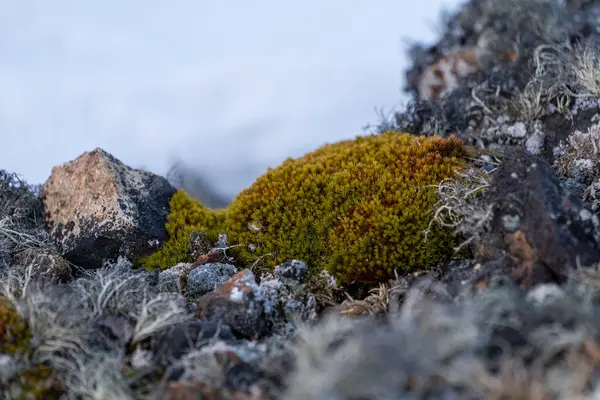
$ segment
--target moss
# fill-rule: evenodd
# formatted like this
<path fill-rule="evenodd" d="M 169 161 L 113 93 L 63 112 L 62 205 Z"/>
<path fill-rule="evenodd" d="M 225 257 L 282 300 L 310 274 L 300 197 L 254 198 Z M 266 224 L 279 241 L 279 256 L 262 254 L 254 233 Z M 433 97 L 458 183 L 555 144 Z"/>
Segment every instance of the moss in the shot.
<path fill-rule="evenodd" d="M 13 355 L 27 352 L 30 341 L 32 336 L 28 328 L 26 323 L 9 300 L 5 296 L 0 296 L 0 353 L 3 353 Z"/>
<path fill-rule="evenodd" d="M 192 231 L 199 229 L 211 234 L 226 233 L 231 243 L 240 245 L 234 253 L 241 265 L 269 268 L 292 258 L 302 259 L 308 264 L 310 273 L 327 270 L 341 283 L 372 283 L 392 278 L 395 270 L 409 271 L 431 267 L 450 257 L 458 239 L 447 228 L 437 227 L 428 232 L 426 242 L 423 235 L 432 217 L 432 209 L 437 200 L 436 187 L 443 179 L 455 176 L 458 169 L 465 165 L 469 153 L 458 138 L 420 137 L 394 132 L 386 132 L 326 145 L 298 159 L 289 159 L 277 168 L 271 169 L 238 195 L 226 210 L 212 211 L 179 190 L 171 201 L 171 212 L 167 225 L 169 239 L 161 250 L 144 260 L 143 265 L 149 269 L 170 267 L 180 262 L 191 262 L 188 240 Z"/>
<path fill-rule="evenodd" d="M 52 367 L 42 364 L 32 364 L 26 360 L 26 368 L 18 372 L 10 383 L 11 391 L 11 398 L 20 399 L 58 399 L 63 392 L 58 381 L 54 379 Z M 32 335 L 26 322 L 18 313 L 13 304 L 5 296 L 0 296 L 0 354 L 7 354 L 17 359 L 27 360 L 31 352 L 30 345 Z"/>
<path fill-rule="evenodd" d="M 166 225 L 165 224 L 168 239 L 160 250 L 139 261 L 138 264 L 149 270 L 159 270 L 169 268 L 181 262 L 193 262 L 190 250 L 189 239 L 192 232 L 197 230 L 203 233 L 209 241 L 216 242 L 219 233 L 217 228 L 222 225 L 225 214 L 223 210 L 212 210 L 192 198 L 180 189 L 174 194 L 169 203 L 170 211 Z"/>
<path fill-rule="evenodd" d="M 20 400 L 59 400 L 65 392 L 65 387 L 61 382 L 55 379 L 53 371 L 50 367 L 42 364 L 38 364 L 22 372 L 18 376 L 18 394 L 14 397 Z"/>
<path fill-rule="evenodd" d="M 464 165 L 468 153 L 458 138 L 420 137 L 394 132 L 387 132 L 326 145 L 298 159 L 288 159 L 280 166 L 259 177 L 253 185 L 239 194 L 228 209 L 225 230 L 233 243 L 255 244 L 255 251 L 244 250 L 240 252 L 246 262 L 252 262 L 263 256 L 273 253 L 273 257 L 264 257 L 265 264 L 272 266 L 291 258 L 304 259 L 312 270 L 326 268 L 342 284 L 351 282 L 370 283 L 392 278 L 395 269 L 407 271 L 434 266 L 451 255 L 457 239 L 447 230 L 438 228 L 428 233 L 428 240 L 424 242 L 424 232 L 432 216 L 431 211 L 436 201 L 436 185 L 445 178 L 455 176 L 457 169 Z"/>

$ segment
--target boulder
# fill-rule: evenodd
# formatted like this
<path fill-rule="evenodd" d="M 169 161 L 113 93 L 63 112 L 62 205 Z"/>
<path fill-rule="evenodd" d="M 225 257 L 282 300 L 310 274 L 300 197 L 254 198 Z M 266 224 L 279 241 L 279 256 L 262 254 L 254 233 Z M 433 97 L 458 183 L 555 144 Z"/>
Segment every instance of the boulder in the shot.
<path fill-rule="evenodd" d="M 90 152 L 85 152 L 75 160 L 53 168 L 51 176 L 43 185 L 40 192 L 43 204 L 46 225 L 52 239 L 66 259 L 83 268 L 100 268 L 104 261 L 115 259 L 120 255 L 135 260 L 146 255 L 157 248 L 166 237 L 165 224 L 169 210 L 168 203 L 175 190 L 164 178 L 143 170 L 132 169 L 102 149 L 97 148 Z"/>
<path fill-rule="evenodd" d="M 584 204 L 582 200 L 561 185 L 550 165 L 540 157 L 534 155 L 522 149 L 512 148 L 506 151 L 504 159 L 497 171 L 491 187 L 486 195 L 494 211 L 491 223 L 492 228 L 483 241 L 485 245 L 482 251 L 483 255 L 494 262 L 504 259 L 512 264 L 512 275 L 522 287 L 530 288 L 540 283 L 555 282 L 563 282 L 571 269 L 578 267 L 590 267 L 600 263 L 600 242 L 599 219 Z"/>

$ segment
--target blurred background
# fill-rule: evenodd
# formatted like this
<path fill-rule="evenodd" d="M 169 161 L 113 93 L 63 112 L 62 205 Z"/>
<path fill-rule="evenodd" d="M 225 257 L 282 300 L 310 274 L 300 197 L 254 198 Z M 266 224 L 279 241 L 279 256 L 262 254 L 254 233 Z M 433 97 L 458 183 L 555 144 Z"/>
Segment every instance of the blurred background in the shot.
<path fill-rule="evenodd" d="M 74 159 L 82 153 L 99 146 L 132 167 L 143 168 L 181 182 L 175 184 L 191 186 L 215 207 L 229 200 L 270 167 L 274 167 L 288 157 L 297 157 L 322 145 L 368 133 L 368 124 L 376 125 L 380 117 L 403 107 L 409 99 L 402 91 L 408 59 L 405 53 L 411 40 L 432 44 L 439 36 L 436 28 L 443 10 L 453 11 L 464 2 L 456 0 L 377 0 L 280 1 L 186 0 L 167 2 L 156 0 L 105 0 L 101 2 L 74 0 L 0 0 L 0 168 L 20 174 L 30 183 L 44 183 L 54 166 Z"/>

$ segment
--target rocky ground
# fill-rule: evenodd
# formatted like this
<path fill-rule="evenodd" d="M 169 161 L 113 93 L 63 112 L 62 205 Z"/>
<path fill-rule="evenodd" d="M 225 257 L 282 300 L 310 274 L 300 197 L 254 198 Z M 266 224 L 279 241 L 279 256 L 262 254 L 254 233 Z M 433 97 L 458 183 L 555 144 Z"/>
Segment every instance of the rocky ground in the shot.
<path fill-rule="evenodd" d="M 196 263 L 175 265 L 158 273 L 135 268 L 132 262 L 155 251 L 164 242 L 168 203 L 176 188 L 165 178 L 131 168 L 98 148 L 54 169 L 42 187 L 31 187 L 9 172 L 0 171 L 0 397 L 10 399 L 353 399 L 600 399 L 600 179 L 600 1 L 505 0 L 470 0 L 456 14 L 445 17 L 440 41 L 433 47 L 412 46 L 406 90 L 415 96 L 409 105 L 376 128 L 380 131 L 393 129 L 418 135 L 456 135 L 478 152 L 472 170 L 460 177 L 440 183 L 434 222 L 454 228 L 469 256 L 458 258 L 432 269 L 399 276 L 376 287 L 339 287 L 324 274 L 321 288 L 306 280 L 308 267 L 303 260 L 288 260 L 267 274 L 238 266 L 225 236 L 210 244 L 200 234 L 189 238 Z M 223 199 L 210 198 L 222 207 Z"/>

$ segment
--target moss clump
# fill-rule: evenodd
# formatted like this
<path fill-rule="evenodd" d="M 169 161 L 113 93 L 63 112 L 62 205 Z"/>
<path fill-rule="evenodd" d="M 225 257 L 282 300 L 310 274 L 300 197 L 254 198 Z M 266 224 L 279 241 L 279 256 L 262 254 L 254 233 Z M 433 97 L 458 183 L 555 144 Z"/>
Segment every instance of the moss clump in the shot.
<path fill-rule="evenodd" d="M 31 365 L 27 362 L 28 368 L 19 372 L 9 383 L 10 398 L 21 399 L 58 399 L 63 392 L 58 382 L 53 378 L 53 371 L 49 366 L 42 364 Z M 5 296 L 0 296 L 0 354 L 7 354 L 18 359 L 27 359 L 31 350 L 29 346 L 32 335 L 26 322 L 18 313 L 13 304 Z"/>
<path fill-rule="evenodd" d="M 437 200 L 436 187 L 443 179 L 453 177 L 466 163 L 467 151 L 458 138 L 420 137 L 394 132 L 387 132 L 326 145 L 298 159 L 290 159 L 258 178 L 252 186 L 240 193 L 226 210 L 213 212 L 179 190 L 171 201 L 171 214 L 167 223 L 168 241 L 162 249 L 142 262 L 146 268 L 166 268 L 185 261 L 190 262 L 188 239 L 193 230 L 200 229 L 212 234 L 227 233 L 231 244 L 240 244 L 235 253 L 241 264 L 250 265 L 261 259 L 261 267 L 268 268 L 292 258 L 304 259 L 312 273 L 327 269 L 341 284 L 353 282 L 371 283 L 391 278 L 396 269 L 407 271 L 432 267 L 450 256 L 458 239 L 447 229 L 438 226 L 429 231 L 425 240 L 424 234 L 432 217 L 432 209 Z"/>
<path fill-rule="evenodd" d="M 250 187 L 239 194 L 228 209 L 225 229 L 233 243 L 255 244 L 255 251 L 242 250 L 240 254 L 249 262 L 273 252 L 273 257 L 263 258 L 269 266 L 294 258 L 304 259 L 310 267 L 325 268 L 341 283 L 357 282 L 370 283 L 393 277 L 394 270 L 398 269 L 406 271 L 433 266 L 451 255 L 456 239 L 451 233 L 441 228 L 430 231 L 425 242 L 424 233 L 432 216 L 432 208 L 436 201 L 436 185 L 444 179 L 455 176 L 457 170 L 466 163 L 467 151 L 458 138 L 420 137 L 394 132 L 387 132 L 326 145 L 298 159 L 288 159 L 279 167 L 268 171 Z"/>
<path fill-rule="evenodd" d="M 28 349 L 29 343 L 32 336 L 28 328 L 26 323 L 19 314 L 11 302 L 5 296 L 0 296 L 0 353 L 3 353 L 12 355 L 21 353 L 25 353 Z"/>
<path fill-rule="evenodd" d="M 193 262 L 189 246 L 189 238 L 192 232 L 197 230 L 203 233 L 208 240 L 215 242 L 219 236 L 218 227 L 222 225 L 224 218 L 224 213 L 220 210 L 212 210 L 190 197 L 182 190 L 178 190 L 171 199 L 169 204 L 170 208 L 170 213 L 167 220 L 166 229 L 168 240 L 160 250 L 141 260 L 139 264 L 143 267 L 149 270 L 164 269 L 171 267 L 180 262 Z"/>

